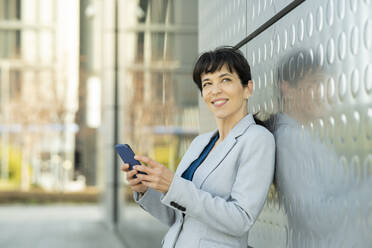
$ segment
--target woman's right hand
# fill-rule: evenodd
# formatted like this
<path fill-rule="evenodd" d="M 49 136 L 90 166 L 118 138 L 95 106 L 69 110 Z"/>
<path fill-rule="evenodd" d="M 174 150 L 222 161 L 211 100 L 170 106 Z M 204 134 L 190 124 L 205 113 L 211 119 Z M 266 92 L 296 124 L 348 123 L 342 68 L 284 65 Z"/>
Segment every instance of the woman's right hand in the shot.
<path fill-rule="evenodd" d="M 145 193 L 147 190 L 147 186 L 146 186 L 142 184 L 140 179 L 138 178 L 134 178 L 134 174 L 135 175 L 139 172 L 135 169 L 129 170 L 129 164 L 125 163 L 125 164 L 121 166 L 121 170 L 125 172 L 126 172 L 126 178 L 128 182 L 128 183 L 132 190 L 137 192 L 140 193 Z"/>

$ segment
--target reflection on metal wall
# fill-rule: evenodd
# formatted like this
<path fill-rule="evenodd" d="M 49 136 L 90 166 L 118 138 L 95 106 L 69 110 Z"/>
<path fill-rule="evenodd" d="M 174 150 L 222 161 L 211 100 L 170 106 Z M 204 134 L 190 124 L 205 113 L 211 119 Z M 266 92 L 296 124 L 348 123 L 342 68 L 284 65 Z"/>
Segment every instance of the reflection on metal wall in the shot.
<path fill-rule="evenodd" d="M 261 117 L 267 120 L 268 126 L 276 137 L 277 149 L 277 157 L 275 181 L 264 210 L 250 233 L 249 242 L 252 247 L 372 247 L 372 241 L 372 91 L 372 2 L 368 0 L 308 0 L 303 2 L 242 47 L 252 68 L 253 79 L 255 84 L 253 97 L 248 100 L 249 112 L 259 112 Z M 277 13 L 292 1 L 231 1 L 232 6 L 246 4 L 247 32 L 243 35 L 246 37 Z M 234 21 L 224 22 L 220 26 L 220 30 L 227 30 L 241 22 L 241 16 L 233 13 L 234 8 L 229 9 L 228 4 L 218 1 L 223 6 L 214 5 L 214 9 L 200 8 L 200 22 L 216 22 L 227 17 L 218 9 L 228 9 Z M 221 32 L 207 33 L 200 28 L 199 42 L 201 50 L 211 49 L 218 45 L 234 45 L 238 42 L 228 33 L 220 39 Z M 207 130 L 203 124 L 210 116 L 206 118 L 206 110 L 201 107 L 201 131 Z M 206 5 L 209 1 L 199 1 L 200 6 Z"/>

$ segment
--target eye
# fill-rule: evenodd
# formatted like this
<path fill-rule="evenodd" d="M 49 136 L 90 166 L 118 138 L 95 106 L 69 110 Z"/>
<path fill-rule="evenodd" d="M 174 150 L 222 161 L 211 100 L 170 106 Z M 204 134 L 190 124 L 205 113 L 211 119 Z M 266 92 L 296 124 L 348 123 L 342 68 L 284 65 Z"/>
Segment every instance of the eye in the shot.
<path fill-rule="evenodd" d="M 202 88 L 206 88 L 204 87 L 208 86 L 212 84 L 210 82 L 206 82 L 202 84 Z"/>
<path fill-rule="evenodd" d="M 223 77 L 222 82 L 231 82 L 231 79 L 229 78 L 224 78 Z"/>

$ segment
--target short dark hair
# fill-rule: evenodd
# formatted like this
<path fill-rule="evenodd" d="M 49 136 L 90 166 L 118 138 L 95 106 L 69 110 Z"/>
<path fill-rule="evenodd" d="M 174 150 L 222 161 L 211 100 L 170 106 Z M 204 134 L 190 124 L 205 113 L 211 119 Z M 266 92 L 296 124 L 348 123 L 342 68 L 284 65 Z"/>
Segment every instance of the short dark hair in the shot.
<path fill-rule="evenodd" d="M 247 61 L 241 51 L 232 47 L 227 46 L 223 46 L 215 49 L 215 50 L 202 53 L 197 60 L 194 67 L 193 74 L 193 80 L 200 90 L 202 92 L 201 77 L 202 73 L 213 73 L 218 70 L 225 65 L 227 65 L 229 71 L 231 72 L 235 71 L 238 75 L 241 82 L 243 86 L 247 86 L 248 81 L 252 79 L 251 74 L 250 67 Z"/>
<path fill-rule="evenodd" d="M 286 82 L 293 87 L 297 87 L 299 82 L 309 75 L 314 74 L 321 71 L 321 67 L 319 64 L 319 57 L 310 50 L 302 49 L 296 49 L 286 54 L 279 60 L 278 67 L 278 82 L 281 83 Z"/>
<path fill-rule="evenodd" d="M 204 73 L 213 73 L 218 70 L 219 70 L 225 65 L 227 65 L 229 71 L 231 72 L 235 71 L 238 75 L 240 80 L 243 87 L 248 85 L 248 82 L 252 79 L 250 67 L 248 62 L 241 51 L 230 46 L 221 46 L 223 47 L 218 47 L 214 50 L 205 52 L 200 55 L 195 64 L 193 72 L 193 80 L 198 87 L 200 91 L 202 91 L 201 76 Z M 259 125 L 266 126 L 266 124 L 257 117 L 258 113 L 253 114 L 255 122 Z"/>

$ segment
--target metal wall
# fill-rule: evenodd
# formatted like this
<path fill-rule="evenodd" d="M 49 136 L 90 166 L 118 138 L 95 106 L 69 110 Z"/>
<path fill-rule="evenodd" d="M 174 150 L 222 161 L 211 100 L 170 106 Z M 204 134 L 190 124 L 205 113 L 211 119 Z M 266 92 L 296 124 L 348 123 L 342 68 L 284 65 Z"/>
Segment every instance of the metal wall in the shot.
<path fill-rule="evenodd" d="M 300 1 L 278 0 L 254 0 L 208 1 L 199 1 L 199 52 L 208 50 L 220 45 L 235 45 L 251 34 L 290 4 L 299 4 L 241 47 L 250 64 L 254 83 L 254 92 L 248 103 L 249 112 L 254 113 L 258 112 L 261 119 L 266 120 L 267 126 L 275 135 L 277 147 L 275 180 L 266 205 L 249 236 L 249 244 L 254 247 L 372 247 L 372 54 L 372 0 L 312 0 Z M 200 98 L 201 133 L 214 128 L 204 123 L 214 123 L 213 117 L 209 112 Z"/>

